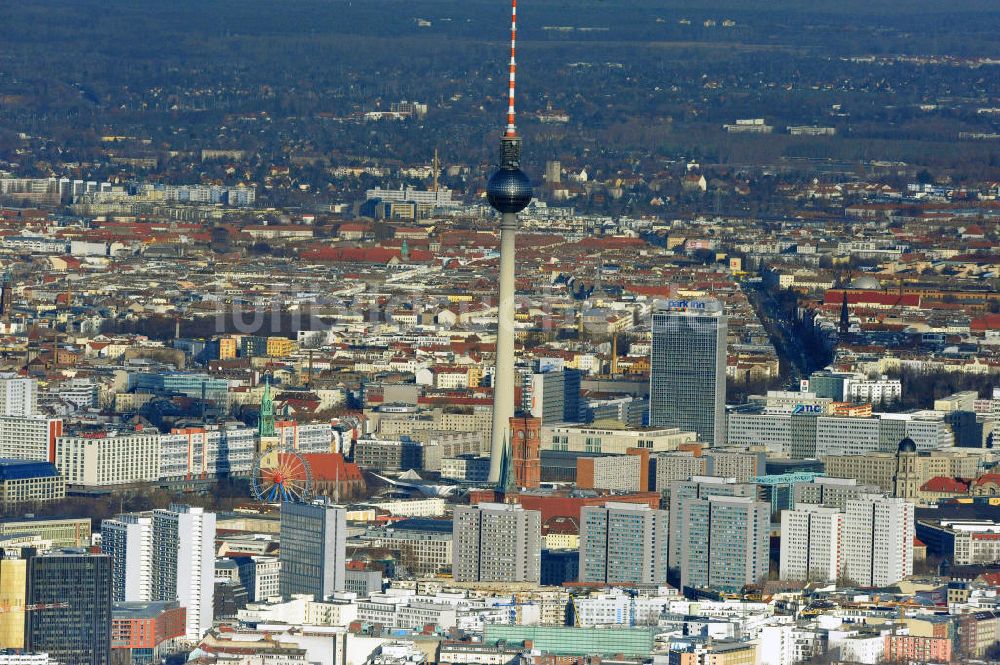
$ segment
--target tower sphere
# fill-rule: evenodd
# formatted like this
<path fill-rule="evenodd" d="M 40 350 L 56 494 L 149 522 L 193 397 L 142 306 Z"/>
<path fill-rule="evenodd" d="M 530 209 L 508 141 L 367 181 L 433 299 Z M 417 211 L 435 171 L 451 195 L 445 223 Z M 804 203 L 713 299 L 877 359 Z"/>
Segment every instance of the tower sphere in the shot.
<path fill-rule="evenodd" d="M 517 213 L 523 210 L 530 203 L 532 196 L 532 188 L 529 178 L 518 168 L 501 168 L 492 175 L 487 184 L 487 197 L 490 204 L 493 208 L 502 213 Z"/>

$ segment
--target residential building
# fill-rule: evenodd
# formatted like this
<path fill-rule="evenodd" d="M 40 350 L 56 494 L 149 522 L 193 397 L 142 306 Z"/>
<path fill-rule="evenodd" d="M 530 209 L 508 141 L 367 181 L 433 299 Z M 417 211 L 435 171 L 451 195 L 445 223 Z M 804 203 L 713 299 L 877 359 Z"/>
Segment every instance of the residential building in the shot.
<path fill-rule="evenodd" d="M 153 544 L 152 569 L 153 573 L 152 600 L 177 600 L 186 611 L 185 624 L 185 640 L 198 641 L 212 626 L 214 615 L 214 594 L 216 515 L 197 507 L 175 504 L 166 510 L 152 511 Z"/>
<path fill-rule="evenodd" d="M 112 597 L 115 602 L 147 602 L 153 599 L 153 524 L 152 516 L 148 514 L 121 514 L 117 518 L 104 520 L 101 525 L 101 551 L 110 557 L 112 562 L 112 580 L 113 586 Z"/>
<path fill-rule="evenodd" d="M 38 382 L 35 378 L 22 377 L 13 373 L 1 373 L 0 378 L 0 416 L 28 418 L 37 415 L 38 395 Z"/>
<path fill-rule="evenodd" d="M 671 539 L 669 545 L 669 555 L 668 564 L 671 569 L 677 569 L 681 566 L 682 540 L 678 537 L 683 526 L 682 511 L 685 502 L 694 499 L 702 499 L 712 496 L 722 496 L 757 497 L 757 489 L 755 485 L 747 483 L 738 483 L 735 478 L 704 476 L 695 476 L 687 480 L 672 481 L 669 486 L 670 494 L 669 514 Z"/>
<path fill-rule="evenodd" d="M 781 510 L 781 534 L 779 572 L 780 579 L 822 583 L 838 580 L 843 566 L 842 553 L 844 516 L 841 509 L 829 506 L 800 504 L 793 510 Z"/>
<path fill-rule="evenodd" d="M 703 499 L 687 499 L 681 502 L 680 527 L 678 537 L 680 544 L 680 587 L 694 589 L 707 588 L 737 593 L 747 585 L 758 583 L 767 576 L 769 564 L 770 506 L 751 497 L 713 495 Z"/>
<path fill-rule="evenodd" d="M 456 506 L 454 513 L 453 548 L 453 576 L 457 582 L 540 582 L 541 526 L 541 513 L 513 504 L 482 503 L 474 506 Z"/>
<path fill-rule="evenodd" d="M 903 499 L 871 494 L 858 497 L 847 501 L 844 521 L 843 556 L 847 578 L 862 586 L 885 586 L 893 584 L 913 573 L 913 547 L 915 535 L 914 505 Z"/>
<path fill-rule="evenodd" d="M 878 493 L 880 488 L 876 485 L 870 485 L 860 484 L 855 478 L 844 478 L 819 476 L 814 478 L 810 482 L 795 483 L 792 489 L 793 495 L 793 506 L 797 508 L 801 504 L 820 504 L 835 507 L 843 511 L 848 500 L 864 494 Z"/>
<path fill-rule="evenodd" d="M 664 584 L 667 579 L 668 512 L 661 510 L 654 510 L 644 505 L 608 502 L 604 507 L 591 506 L 581 509 L 579 557 L 579 578 L 581 582 L 616 584 Z"/>
<path fill-rule="evenodd" d="M 361 542 L 367 547 L 392 550 L 400 553 L 399 562 L 412 574 L 418 576 L 433 575 L 446 571 L 452 566 L 453 556 L 453 524 L 451 520 L 417 519 L 409 519 L 396 522 L 384 527 L 372 527 L 359 537 Z"/>

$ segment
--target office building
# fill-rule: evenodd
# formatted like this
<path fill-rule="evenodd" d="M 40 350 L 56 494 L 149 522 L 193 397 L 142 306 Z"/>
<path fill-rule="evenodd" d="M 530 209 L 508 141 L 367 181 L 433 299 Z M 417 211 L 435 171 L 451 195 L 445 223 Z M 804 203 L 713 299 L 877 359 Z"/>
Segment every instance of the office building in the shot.
<path fill-rule="evenodd" d="M 237 564 L 239 580 L 247 591 L 249 602 L 265 602 L 268 598 L 280 596 L 280 560 L 272 556 L 241 556 L 233 558 Z"/>
<path fill-rule="evenodd" d="M 152 600 L 177 600 L 186 612 L 185 640 L 197 641 L 212 627 L 214 612 L 214 594 L 216 517 L 214 513 L 206 513 L 202 508 L 176 504 L 165 510 L 157 510 L 152 512 L 153 542 L 152 569 L 153 573 Z"/>
<path fill-rule="evenodd" d="M 453 575 L 455 580 L 461 582 L 540 582 L 541 524 L 541 513 L 512 504 L 483 503 L 472 506 L 455 506 L 453 525 Z"/>
<path fill-rule="evenodd" d="M 114 519 L 104 520 L 101 525 L 101 552 L 111 557 L 113 590 L 112 597 L 115 602 L 142 602 L 152 600 L 153 556 L 153 535 L 152 516 L 148 514 L 123 514 Z"/>
<path fill-rule="evenodd" d="M 54 461 L 59 471 L 65 478 L 67 484 L 95 487 L 155 482 L 160 478 L 160 464 L 159 433 L 155 430 L 151 432 L 138 429 L 134 432 L 117 434 L 112 432 L 83 436 L 61 436 L 56 439 Z"/>
<path fill-rule="evenodd" d="M 581 509 L 579 560 L 579 578 L 581 582 L 613 584 L 664 584 L 667 579 L 668 513 L 662 510 L 655 510 L 643 505 L 608 502 L 604 507 L 591 506 Z"/>
<path fill-rule="evenodd" d="M 656 301 L 652 316 L 652 340 L 650 382 L 650 425 L 654 427 L 677 427 L 683 430 L 696 432 L 699 439 L 713 445 L 726 445 L 725 416 L 727 319 L 717 304 L 693 301 Z"/>
<path fill-rule="evenodd" d="M 900 498 L 891 498 L 880 495 L 864 495 L 847 501 L 844 522 L 844 559 L 847 578 L 862 586 L 884 586 L 893 584 L 913 573 L 913 547 L 915 532 L 914 505 Z"/>
<path fill-rule="evenodd" d="M 927 545 L 928 551 L 955 565 L 991 564 L 1000 560 L 1000 519 L 940 519 L 929 518 L 916 520 L 916 537 Z"/>
<path fill-rule="evenodd" d="M 567 422 L 580 422 L 584 415 L 584 405 L 580 394 L 582 373 L 578 369 L 565 368 L 546 371 L 537 371 L 525 375 L 522 382 L 522 398 L 521 409 L 540 419 L 542 424 L 549 424 Z"/>
<path fill-rule="evenodd" d="M 842 415 L 826 415 L 822 413 L 766 410 L 763 411 L 741 410 L 728 413 L 727 445 L 735 447 L 763 446 L 768 453 L 800 459 L 842 455 L 859 456 L 874 453 L 895 453 L 899 441 L 905 437 L 911 437 L 920 453 L 929 453 L 951 447 L 955 441 L 951 426 L 942 414 L 930 411 L 910 413 L 882 413 L 862 416 Z"/>
<path fill-rule="evenodd" d="M 820 474 L 806 471 L 757 476 L 749 480 L 758 487 L 758 499 L 771 503 L 772 519 L 780 522 L 780 514 L 782 510 L 795 508 L 794 492 L 797 485 L 813 481 Z"/>
<path fill-rule="evenodd" d="M 60 663 L 95 665 L 109 665 L 111 658 L 112 589 L 110 556 L 65 549 L 27 558 L 27 588 L 26 599 L 28 604 L 50 604 L 67 603 L 67 607 L 53 608 L 25 613 L 25 651 L 45 652 Z"/>
<path fill-rule="evenodd" d="M 877 486 L 882 492 L 893 493 L 896 489 L 897 468 L 900 461 L 897 455 L 899 442 L 897 440 L 892 452 L 857 455 L 843 455 L 825 456 L 822 458 L 827 476 L 842 478 L 854 478 L 861 484 Z M 951 478 L 973 478 L 979 475 L 978 468 L 983 459 L 981 452 L 966 449 L 953 449 L 919 453 L 913 461 L 918 475 L 917 486 L 921 486 L 932 478 L 941 476 Z"/>
<path fill-rule="evenodd" d="M 373 438 L 361 438 L 356 441 L 353 448 L 354 462 L 358 467 L 376 469 L 383 471 L 403 471 L 411 469 L 425 469 L 427 462 L 425 458 L 429 447 L 405 435 L 398 440 L 385 440 Z"/>
<path fill-rule="evenodd" d="M 782 510 L 781 515 L 781 535 L 779 573 L 780 579 L 821 583 L 838 580 L 843 564 L 842 558 L 843 514 L 841 509 L 829 506 L 803 504 L 792 510 Z"/>
<path fill-rule="evenodd" d="M 745 496 L 716 496 L 699 499 L 688 499 L 681 502 L 678 538 L 680 542 L 680 582 L 682 589 L 708 588 L 728 592 L 740 592 L 745 585 L 756 584 L 767 577 L 769 566 L 770 505 Z"/>
<path fill-rule="evenodd" d="M 0 606 L 9 607 L 22 607 L 26 604 L 27 582 L 27 563 L 24 558 L 0 558 Z M 24 649 L 26 612 L 2 612 L 0 616 L 0 650 L 20 650 Z"/>
<path fill-rule="evenodd" d="M 541 430 L 541 449 L 572 452 L 625 454 L 631 449 L 646 449 L 653 453 L 673 451 L 684 445 L 695 443 L 699 436 L 694 432 L 671 427 L 664 427 L 628 429 L 623 425 L 615 426 L 606 422 L 599 426 L 563 424 L 543 426 Z"/>
<path fill-rule="evenodd" d="M 51 462 L 13 459 L 0 459 L 0 506 L 8 508 L 24 504 L 31 504 L 65 499 L 65 481 Z"/>
<path fill-rule="evenodd" d="M 91 543 L 91 520 L 87 518 L 27 518 L 0 520 L 0 537 L 8 537 L 17 535 L 28 536 L 36 536 L 42 540 L 51 542 L 51 546 L 55 549 L 89 547 Z"/>
<path fill-rule="evenodd" d="M 703 476 L 695 476 L 687 480 L 671 482 L 669 511 L 671 527 L 670 532 L 673 536 L 669 544 L 669 568 L 676 569 L 681 565 L 682 541 L 677 537 L 683 527 L 682 508 L 688 500 L 704 499 L 710 496 L 757 497 L 757 489 L 755 485 L 747 483 L 738 483 L 735 478 Z"/>
<path fill-rule="evenodd" d="M 36 379 L 23 377 L 13 373 L 0 373 L 0 416 L 9 417 L 31 417 L 37 415 L 38 391 L 38 383 Z"/>
<path fill-rule="evenodd" d="M 293 594 L 311 594 L 318 600 L 322 600 L 345 588 L 346 540 L 346 512 L 344 508 L 320 502 L 308 504 L 301 504 L 285 502 L 281 507 L 279 588 L 281 595 L 287 597 Z"/>

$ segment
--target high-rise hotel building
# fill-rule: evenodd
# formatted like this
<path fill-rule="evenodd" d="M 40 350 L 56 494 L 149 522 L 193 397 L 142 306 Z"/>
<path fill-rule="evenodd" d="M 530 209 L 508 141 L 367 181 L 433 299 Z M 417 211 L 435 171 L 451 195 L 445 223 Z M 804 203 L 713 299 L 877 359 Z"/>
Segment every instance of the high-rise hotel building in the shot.
<path fill-rule="evenodd" d="M 659 301 L 653 305 L 650 386 L 650 426 L 668 426 L 696 432 L 700 439 L 712 445 L 724 445 L 726 441 L 725 418 L 727 320 L 718 302 L 675 300 Z"/>

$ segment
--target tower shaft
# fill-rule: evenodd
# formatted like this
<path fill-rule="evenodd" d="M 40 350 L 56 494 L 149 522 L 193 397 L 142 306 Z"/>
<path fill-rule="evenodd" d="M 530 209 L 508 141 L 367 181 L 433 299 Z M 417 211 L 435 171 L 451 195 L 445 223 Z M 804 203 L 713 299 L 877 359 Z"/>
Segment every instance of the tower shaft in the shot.
<path fill-rule="evenodd" d="M 498 326 L 496 342 L 496 361 L 494 377 L 494 393 L 490 455 L 489 482 L 494 483 L 499 482 L 505 446 L 510 434 L 510 420 L 514 415 L 514 291 L 515 245 L 517 221 L 516 213 L 503 213 L 501 222 L 498 314 Z"/>

